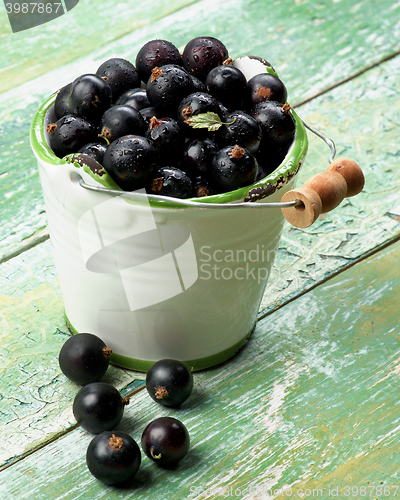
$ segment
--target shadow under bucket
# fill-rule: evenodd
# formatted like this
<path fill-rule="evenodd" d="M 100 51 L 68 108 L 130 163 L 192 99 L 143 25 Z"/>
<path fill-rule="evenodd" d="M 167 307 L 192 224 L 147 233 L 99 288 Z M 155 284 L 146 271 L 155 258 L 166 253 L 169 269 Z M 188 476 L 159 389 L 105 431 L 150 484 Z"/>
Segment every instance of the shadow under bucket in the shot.
<path fill-rule="evenodd" d="M 88 332 L 99 336 L 113 351 L 111 362 L 119 366 L 146 372 L 156 360 L 173 357 L 184 362 L 193 370 L 208 368 L 229 359 L 247 342 L 255 326 L 257 314 L 278 246 L 284 221 L 280 207 L 253 209 L 233 206 L 243 201 L 251 190 L 268 186 L 270 195 L 253 203 L 262 204 L 279 202 L 284 193 L 294 188 L 297 173 L 305 157 L 308 143 L 305 128 L 300 118 L 292 111 L 296 124 L 295 140 L 281 165 L 271 174 L 255 184 L 227 193 L 188 200 L 147 196 L 144 191 L 132 194 L 121 191 L 106 174 L 93 173 L 87 166 L 57 158 L 48 146 L 46 126 L 54 120 L 54 94 L 42 104 L 34 118 L 31 129 L 31 144 L 38 163 L 48 220 L 49 229 L 68 325 L 72 332 Z M 84 185 L 111 188 L 100 191 L 85 190 Z M 231 208 L 223 209 L 215 204 L 232 204 Z"/>

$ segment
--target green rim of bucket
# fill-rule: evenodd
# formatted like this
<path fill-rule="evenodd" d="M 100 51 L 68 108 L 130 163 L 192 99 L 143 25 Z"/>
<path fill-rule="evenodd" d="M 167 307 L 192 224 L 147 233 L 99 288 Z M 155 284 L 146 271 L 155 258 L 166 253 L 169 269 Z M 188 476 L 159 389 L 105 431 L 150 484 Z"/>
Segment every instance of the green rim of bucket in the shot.
<path fill-rule="evenodd" d="M 209 203 L 228 203 L 242 200 L 247 196 L 249 191 L 256 188 L 264 188 L 267 184 L 278 189 L 297 173 L 306 156 L 308 145 L 306 130 L 302 121 L 292 108 L 292 114 L 294 118 L 296 126 L 296 132 L 295 139 L 285 158 L 278 168 L 266 177 L 259 181 L 251 185 L 229 192 L 203 197 L 187 199 L 190 201 Z M 46 113 L 53 104 L 58 94 L 56 93 L 50 96 L 39 108 L 32 121 L 30 132 L 31 145 L 33 150 L 38 158 L 46 163 L 58 166 L 69 163 L 64 159 L 57 158 L 48 145 L 45 138 L 44 126 Z M 83 170 L 104 187 L 111 189 L 117 189 L 122 191 L 108 174 L 102 172 L 102 175 L 96 175 L 87 167 Z M 174 209 L 190 208 L 175 203 L 171 200 L 157 200 L 149 199 L 151 207 Z M 78 168 L 83 168 L 77 163 L 73 164 Z"/>
<path fill-rule="evenodd" d="M 257 321 L 256 319 L 251 329 L 246 335 L 237 342 L 228 348 L 221 351 L 215 354 L 208 356 L 191 360 L 182 360 L 189 368 L 192 371 L 197 371 L 213 367 L 222 363 L 233 357 L 235 355 L 247 344 L 255 328 Z M 120 367 L 142 372 L 147 372 L 150 368 L 157 360 L 143 360 L 129 357 L 113 352 L 110 357 L 110 363 Z M 82 333 L 75 329 L 68 318 L 65 312 L 64 313 L 66 324 L 70 332 L 74 335 Z"/>

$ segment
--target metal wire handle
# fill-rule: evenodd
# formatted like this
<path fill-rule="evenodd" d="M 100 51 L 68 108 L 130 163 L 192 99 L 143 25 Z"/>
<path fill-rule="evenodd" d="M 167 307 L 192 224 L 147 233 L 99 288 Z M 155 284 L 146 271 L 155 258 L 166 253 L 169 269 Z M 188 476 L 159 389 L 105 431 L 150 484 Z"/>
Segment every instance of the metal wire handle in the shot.
<path fill-rule="evenodd" d="M 165 196 L 148 194 L 143 192 L 135 191 L 121 191 L 107 188 L 100 186 L 96 186 L 85 183 L 82 177 L 78 184 L 87 190 L 133 198 L 143 198 L 156 201 L 171 202 L 177 205 L 200 208 L 210 208 L 208 209 L 218 208 L 227 209 L 244 207 L 249 208 L 288 208 L 298 206 L 303 204 L 300 200 L 296 200 L 288 202 L 262 203 L 241 202 L 235 203 L 208 203 L 198 202 L 171 197 L 166 198 Z M 336 153 L 336 148 L 334 142 L 322 133 L 313 127 L 300 117 L 299 117 L 305 127 L 320 138 L 330 147 L 331 153 L 329 157 L 329 163 L 332 163 Z"/>

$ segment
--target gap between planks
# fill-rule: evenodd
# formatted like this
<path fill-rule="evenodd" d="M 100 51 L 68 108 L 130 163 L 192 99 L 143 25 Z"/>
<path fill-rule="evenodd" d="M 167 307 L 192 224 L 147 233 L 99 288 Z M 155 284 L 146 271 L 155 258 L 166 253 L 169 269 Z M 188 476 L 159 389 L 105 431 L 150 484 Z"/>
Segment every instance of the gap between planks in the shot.
<path fill-rule="evenodd" d="M 29 451 L 15 459 L 9 463 L 0 467 L 0 473 L 6 469 L 14 465 L 29 456 L 44 448 L 48 445 L 63 437 L 79 427 L 78 422 L 76 424 L 54 436 L 47 441 Z M 132 397 L 139 392 L 143 390 L 147 386 L 143 385 L 142 386 L 127 394 L 125 397 L 131 398 Z"/>

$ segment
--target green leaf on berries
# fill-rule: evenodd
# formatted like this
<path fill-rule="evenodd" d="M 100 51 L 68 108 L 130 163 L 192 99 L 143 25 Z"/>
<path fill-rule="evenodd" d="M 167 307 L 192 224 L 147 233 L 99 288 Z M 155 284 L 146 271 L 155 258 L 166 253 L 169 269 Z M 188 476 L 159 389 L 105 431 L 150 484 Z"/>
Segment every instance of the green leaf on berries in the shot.
<path fill-rule="evenodd" d="M 193 128 L 197 129 L 198 128 L 206 128 L 210 132 L 218 130 L 222 125 L 234 123 L 236 116 L 231 123 L 224 123 L 221 119 L 217 113 L 211 112 L 203 113 L 189 117 L 184 121 Z"/>

